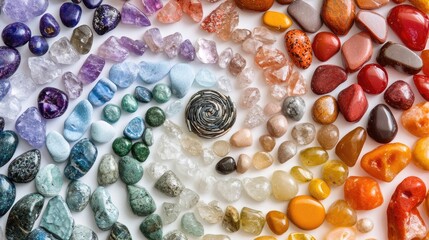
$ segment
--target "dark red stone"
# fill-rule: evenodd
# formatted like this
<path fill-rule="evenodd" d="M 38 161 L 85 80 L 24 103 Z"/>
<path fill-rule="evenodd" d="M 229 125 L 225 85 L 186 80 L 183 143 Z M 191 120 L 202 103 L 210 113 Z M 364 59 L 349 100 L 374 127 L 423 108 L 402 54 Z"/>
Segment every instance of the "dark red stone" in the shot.
<path fill-rule="evenodd" d="M 424 75 L 414 75 L 413 80 L 416 87 L 418 91 L 421 95 L 426 101 L 429 101 L 429 77 Z"/>
<path fill-rule="evenodd" d="M 368 102 L 364 92 L 359 84 L 353 84 L 352 85 L 343 90 L 339 93 L 337 98 L 338 104 L 340 111 L 343 115 L 346 121 L 351 122 L 357 122 L 362 118 L 366 111 L 368 107 Z"/>
<path fill-rule="evenodd" d="M 347 80 L 348 76 L 346 70 L 338 66 L 334 65 L 322 65 L 317 67 L 313 75 L 311 82 L 311 87 L 312 91 L 316 94 L 321 95 L 329 93 L 338 87 L 342 83 Z"/>
<path fill-rule="evenodd" d="M 392 141 L 395 137 L 398 131 L 398 126 L 394 116 L 386 104 L 379 104 L 373 108 L 370 113 L 368 122 L 367 127 L 367 132 L 370 137 L 379 143 L 388 143 Z"/>
<path fill-rule="evenodd" d="M 392 107 L 396 109 L 402 110 L 406 110 L 412 107 L 414 100 L 415 99 L 414 94 L 410 86 L 407 82 L 400 80 L 398 80 L 392 84 L 388 87 L 384 94 L 384 99 L 387 104 Z"/>
<path fill-rule="evenodd" d="M 341 43 L 339 37 L 334 34 L 330 32 L 319 32 L 314 38 L 313 40 L 312 47 L 315 57 L 319 60 L 323 62 L 328 60 L 337 53 L 338 53 L 341 47 Z"/>
<path fill-rule="evenodd" d="M 38 97 L 38 109 L 42 116 L 46 119 L 51 119 L 56 118 L 62 116 L 67 109 L 68 105 L 68 96 L 62 91 L 58 89 L 51 87 L 47 87 L 42 89 Z"/>
<path fill-rule="evenodd" d="M 372 94 L 379 94 L 383 92 L 386 88 L 388 83 L 388 75 L 385 69 L 381 65 L 377 64 L 367 64 L 360 70 L 357 76 L 358 82 L 358 83 L 362 88 L 365 92 Z"/>

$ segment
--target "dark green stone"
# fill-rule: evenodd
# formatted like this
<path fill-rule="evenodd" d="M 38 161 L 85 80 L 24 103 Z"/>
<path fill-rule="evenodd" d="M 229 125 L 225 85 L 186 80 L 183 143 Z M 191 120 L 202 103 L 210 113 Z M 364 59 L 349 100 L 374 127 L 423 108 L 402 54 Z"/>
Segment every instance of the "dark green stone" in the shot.
<path fill-rule="evenodd" d="M 163 124 L 166 118 L 165 115 L 164 111 L 160 108 L 155 106 L 148 109 L 145 116 L 145 120 L 148 125 L 152 127 L 157 127 Z"/>
<path fill-rule="evenodd" d="M 144 132 L 142 138 L 143 142 L 148 146 L 152 146 L 153 144 L 153 133 L 152 128 L 148 127 L 147 127 Z"/>
<path fill-rule="evenodd" d="M 127 155 L 131 150 L 132 146 L 132 141 L 125 137 L 119 137 L 115 139 L 112 144 L 112 148 L 113 150 L 117 155 L 122 157 Z"/>
<path fill-rule="evenodd" d="M 140 230 L 143 234 L 148 240 L 162 240 L 162 233 L 163 235 L 162 228 L 162 221 L 160 216 L 156 214 L 151 214 L 143 220 L 143 221 L 140 225 Z"/>
<path fill-rule="evenodd" d="M 152 91 L 153 97 L 154 100 L 158 103 L 164 103 L 168 102 L 171 97 L 171 90 L 168 85 L 161 83 L 155 85 Z"/>
<path fill-rule="evenodd" d="M 132 240 L 132 238 L 131 234 L 126 226 L 118 222 L 116 222 L 113 226 L 110 234 L 108 240 Z"/>
<path fill-rule="evenodd" d="M 133 113 L 137 111 L 138 107 L 138 103 L 135 97 L 131 94 L 127 94 L 122 98 L 121 105 L 122 109 L 126 112 Z"/>
<path fill-rule="evenodd" d="M 0 134 L 0 167 L 4 166 L 13 156 L 15 152 L 19 142 L 19 139 L 17 135 L 14 131 L 7 130 L 5 131 L 1 131 Z"/>
<path fill-rule="evenodd" d="M 150 151 L 148 147 L 142 142 L 137 142 L 133 144 L 132 149 L 131 151 L 134 158 L 141 162 L 144 162 L 148 157 L 150 153 Z"/>
<path fill-rule="evenodd" d="M 139 182 L 143 175 L 143 168 L 140 163 L 135 159 L 131 157 L 127 156 L 124 156 L 119 162 L 119 176 L 124 183 L 128 185 L 132 185 L 137 183 L 138 182 Z"/>
<path fill-rule="evenodd" d="M 149 193 L 150 192 L 147 192 L 145 188 L 131 185 L 127 186 L 128 193 L 128 197 L 131 209 L 132 209 L 133 213 L 139 216 L 147 216 L 155 212 L 156 208 L 156 205 L 153 199 Z"/>
<path fill-rule="evenodd" d="M 119 106 L 112 104 L 107 104 L 103 109 L 103 119 L 110 123 L 114 123 L 118 121 L 120 119 L 121 115 L 121 110 Z"/>

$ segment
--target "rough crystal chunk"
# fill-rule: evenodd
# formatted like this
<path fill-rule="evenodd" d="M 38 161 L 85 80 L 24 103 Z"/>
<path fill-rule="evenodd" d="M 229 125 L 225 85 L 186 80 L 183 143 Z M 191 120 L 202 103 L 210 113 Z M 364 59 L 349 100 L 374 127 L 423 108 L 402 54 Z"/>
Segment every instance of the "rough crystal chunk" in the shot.
<path fill-rule="evenodd" d="M 182 8 L 182 11 L 186 14 L 190 16 L 193 21 L 197 22 L 197 23 L 201 21 L 203 16 L 203 8 L 200 0 L 179 0 L 179 2 Z"/>
<path fill-rule="evenodd" d="M 74 29 L 73 34 L 70 41 L 73 47 L 81 54 L 86 54 L 91 50 L 93 43 L 93 33 L 90 27 L 86 25 L 82 25 Z"/>
<path fill-rule="evenodd" d="M 240 74 L 242 70 L 246 67 L 246 60 L 241 54 L 237 53 L 235 53 L 228 66 L 228 69 L 230 73 L 234 76 L 236 76 Z"/>
<path fill-rule="evenodd" d="M 121 13 L 121 22 L 124 24 L 129 24 L 142 27 L 148 26 L 152 25 L 150 21 L 144 13 L 138 8 L 134 5 L 128 2 L 125 2 L 122 8 Z"/>
<path fill-rule="evenodd" d="M 107 60 L 110 60 L 116 62 L 122 62 L 127 58 L 129 54 L 127 50 L 128 49 L 123 48 L 119 42 L 117 37 L 111 36 L 98 48 L 98 55 L 103 58 Z"/>
<path fill-rule="evenodd" d="M 198 202 L 197 207 L 197 211 L 199 215 L 202 219 L 208 223 L 213 224 L 218 223 L 222 220 L 224 213 L 222 209 L 219 205 L 219 202 L 214 200 L 207 204 L 202 201 Z"/>
<path fill-rule="evenodd" d="M 40 85 L 50 83 L 62 76 L 61 75 L 62 73 L 61 67 L 50 58 L 48 54 L 40 57 L 32 57 L 28 58 L 28 63 L 30 71 L 31 76 L 33 80 L 35 83 Z"/>
<path fill-rule="evenodd" d="M 70 99 L 78 99 L 81 94 L 83 89 L 83 85 L 76 75 L 71 72 L 67 72 L 63 74 L 62 79 L 64 83 L 66 93 Z"/>
<path fill-rule="evenodd" d="M 0 116 L 1 116 L 10 120 L 15 120 L 18 115 L 21 111 L 22 105 L 21 106 L 21 101 L 16 98 L 16 97 L 8 95 L 0 101 Z"/>
<path fill-rule="evenodd" d="M 181 207 L 177 204 L 172 203 L 164 202 L 161 207 L 161 217 L 163 224 L 167 225 L 173 223 L 178 217 L 181 211 Z"/>
<path fill-rule="evenodd" d="M 245 108 L 251 108 L 255 106 L 257 104 L 261 97 L 260 92 L 258 88 L 250 87 L 245 89 L 241 97 L 240 102 L 241 106 Z"/>
<path fill-rule="evenodd" d="M 182 17 L 183 16 L 183 12 L 181 7 L 177 0 L 171 0 L 167 2 L 167 4 L 158 12 L 157 17 L 158 21 L 165 24 L 174 23 L 178 22 Z"/>
<path fill-rule="evenodd" d="M 166 135 L 162 135 L 160 139 L 158 141 L 156 152 L 160 160 L 168 161 L 173 160 L 177 160 L 182 156 L 182 152 L 180 143 L 178 139 L 172 138 Z"/>
<path fill-rule="evenodd" d="M 74 221 L 70 211 L 67 206 L 66 202 L 64 200 L 61 196 L 56 196 L 49 201 L 43 214 L 40 226 L 48 231 L 60 239 L 69 239 L 72 233 L 73 229 Z"/>
<path fill-rule="evenodd" d="M 219 54 L 219 58 L 218 63 L 219 67 L 224 68 L 228 67 L 229 64 L 233 57 L 233 50 L 229 47 L 228 47 Z"/>
<path fill-rule="evenodd" d="M 129 51 L 131 53 L 135 54 L 139 56 L 142 56 L 145 52 L 148 47 L 144 41 L 140 40 L 134 40 L 125 36 L 122 36 L 119 40 L 120 45 Z"/>
<path fill-rule="evenodd" d="M 59 64 L 70 65 L 75 63 L 80 59 L 80 55 L 79 54 L 68 39 L 67 37 L 62 37 L 51 45 L 49 52 L 50 57 L 53 61 Z"/>
<path fill-rule="evenodd" d="M 20 100 L 26 100 L 30 96 L 36 91 L 36 86 L 32 79 L 25 73 L 16 73 L 9 78 L 11 90 L 10 91 L 10 95 Z"/>
<path fill-rule="evenodd" d="M 254 27 L 252 37 L 257 40 L 263 43 L 264 44 L 270 45 L 276 42 L 276 38 L 275 37 L 269 29 L 263 26 Z"/>
<path fill-rule="evenodd" d="M 179 47 L 179 51 L 178 53 L 181 58 L 187 61 L 194 61 L 196 56 L 196 51 L 189 39 L 187 39 L 181 43 Z"/>
<path fill-rule="evenodd" d="M 240 43 L 244 42 L 247 38 L 251 37 L 252 33 L 250 30 L 246 29 L 241 29 L 237 28 L 232 32 L 231 39 L 232 41 L 236 43 Z"/>
<path fill-rule="evenodd" d="M 196 55 L 199 60 L 203 63 L 208 64 L 213 64 L 217 62 L 219 58 L 217 51 L 216 44 L 214 41 L 208 40 L 203 38 L 199 38 L 197 41 L 196 48 Z"/>
<path fill-rule="evenodd" d="M 78 80 L 84 84 L 88 84 L 91 83 L 97 79 L 103 69 L 105 65 L 105 61 L 102 57 L 92 54 L 90 54 L 87 58 L 82 66 L 79 71 L 78 76 Z"/>
<path fill-rule="evenodd" d="M 201 28 L 206 31 L 210 33 L 216 33 L 219 38 L 226 41 L 226 40 L 230 39 L 232 33 L 235 28 L 238 24 L 239 20 L 239 15 L 236 9 L 236 3 L 232 0 L 228 0 L 221 4 L 206 17 L 201 24 Z"/>
<path fill-rule="evenodd" d="M 175 33 L 167 36 L 163 38 L 164 44 L 164 51 L 169 58 L 174 58 L 178 55 L 180 46 L 182 42 L 182 35 L 178 32 Z M 175 1 L 177 0 L 173 0 Z"/>
<path fill-rule="evenodd" d="M 175 166 L 178 172 L 184 176 L 189 177 L 196 177 L 198 174 L 200 170 L 196 162 L 190 158 L 182 157 L 175 162 Z"/>
<path fill-rule="evenodd" d="M 162 1 L 160 0 L 142 0 L 143 5 L 143 9 L 142 10 L 145 14 L 149 16 L 161 9 L 163 6 Z"/>
<path fill-rule="evenodd" d="M 179 206 L 183 209 L 190 209 L 195 206 L 198 203 L 200 196 L 195 192 L 190 189 L 186 188 L 185 187 L 179 196 Z"/>
<path fill-rule="evenodd" d="M 160 32 L 158 28 L 151 28 L 144 33 L 143 38 L 146 43 L 150 49 L 153 53 L 158 53 L 163 51 L 164 47 L 164 41 Z"/>
<path fill-rule="evenodd" d="M 259 126 L 264 123 L 266 119 L 265 118 L 264 112 L 262 107 L 258 105 L 255 105 L 255 106 L 251 108 L 247 114 L 245 119 L 244 124 L 246 128 L 253 128 Z"/>
<path fill-rule="evenodd" d="M 239 75 L 237 77 L 237 84 L 239 88 L 244 88 L 250 86 L 253 81 L 253 80 L 257 74 L 256 73 L 256 69 L 252 67 L 248 67 L 248 68 L 243 69 Z"/>
<path fill-rule="evenodd" d="M 16 130 L 19 136 L 25 140 L 32 146 L 35 148 L 40 148 L 45 145 L 46 137 L 46 121 L 40 114 L 36 107 L 30 107 L 23 113 L 19 116 L 15 124 Z"/>
<path fill-rule="evenodd" d="M 29 0 L 21 1 L 9 0 L 5 0 L 3 5 L 2 12 L 12 19 L 16 21 L 25 22 L 34 18 L 37 16 L 42 15 L 47 9 L 49 5 L 49 0 Z"/>
<path fill-rule="evenodd" d="M 242 183 L 239 179 L 235 178 L 231 178 L 229 179 L 223 180 L 219 180 L 216 185 L 217 190 L 220 195 L 227 201 L 230 202 L 234 202 L 240 199 L 241 198 L 242 190 Z"/>

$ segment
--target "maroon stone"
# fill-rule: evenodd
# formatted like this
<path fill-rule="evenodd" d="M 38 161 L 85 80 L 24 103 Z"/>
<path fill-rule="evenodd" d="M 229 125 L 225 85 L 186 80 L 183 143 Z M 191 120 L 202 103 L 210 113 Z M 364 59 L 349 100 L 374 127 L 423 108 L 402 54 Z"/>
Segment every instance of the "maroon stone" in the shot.
<path fill-rule="evenodd" d="M 367 64 L 360 70 L 357 76 L 358 82 L 358 84 L 362 87 L 365 92 L 372 94 L 379 94 L 383 92 L 386 88 L 388 83 L 388 75 L 386 71 L 381 65 L 377 64 Z"/>
<path fill-rule="evenodd" d="M 366 111 L 368 107 L 368 102 L 363 90 L 360 85 L 356 84 L 352 84 L 352 85 L 341 91 L 338 95 L 338 99 L 337 99 L 340 112 L 342 113 L 346 121 L 351 122 L 357 122 L 362 118 Z"/>
<path fill-rule="evenodd" d="M 395 137 L 398 131 L 398 126 L 394 116 L 386 104 L 379 104 L 374 107 L 371 111 L 369 115 L 367 127 L 367 132 L 370 137 L 379 143 L 388 143 L 392 141 Z"/>
<path fill-rule="evenodd" d="M 392 84 L 388 87 L 384 94 L 384 99 L 387 104 L 392 107 L 396 109 L 402 110 L 406 110 L 410 108 L 413 104 L 415 99 L 414 94 L 410 86 L 407 82 L 400 80 L 398 80 Z"/>
<path fill-rule="evenodd" d="M 429 77 L 424 75 L 414 75 L 413 80 L 416 87 L 418 91 L 421 95 L 426 101 L 429 101 Z"/>
<path fill-rule="evenodd" d="M 313 40 L 312 47 L 314 54 L 318 60 L 322 61 L 323 62 L 328 60 L 337 53 L 338 53 L 341 47 L 341 43 L 339 37 L 334 34 L 330 32 L 319 32 L 314 38 Z"/>
<path fill-rule="evenodd" d="M 51 87 L 47 87 L 42 89 L 38 97 L 38 109 L 42 116 L 46 119 L 51 119 L 56 118 L 62 116 L 67 109 L 68 105 L 68 96 L 62 91 L 58 89 Z"/>
<path fill-rule="evenodd" d="M 342 83 L 347 80 L 347 72 L 342 68 L 338 66 L 332 65 L 322 65 L 317 67 L 313 75 L 311 82 L 311 87 L 312 91 L 316 94 L 321 95 L 329 93 L 338 87 Z"/>

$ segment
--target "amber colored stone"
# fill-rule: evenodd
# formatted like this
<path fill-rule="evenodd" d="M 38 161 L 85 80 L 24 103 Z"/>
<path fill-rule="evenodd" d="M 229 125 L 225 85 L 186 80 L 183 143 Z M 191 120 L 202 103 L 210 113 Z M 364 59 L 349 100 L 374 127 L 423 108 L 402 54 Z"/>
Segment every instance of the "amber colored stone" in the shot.
<path fill-rule="evenodd" d="M 361 32 L 354 35 L 345 42 L 343 44 L 341 50 L 343 62 L 348 72 L 354 72 L 360 69 L 365 63 L 371 59 L 373 53 L 373 49 L 372 42 L 370 35 L 366 32 Z"/>
<path fill-rule="evenodd" d="M 347 166 L 352 167 L 355 165 L 358 158 L 361 152 L 367 137 L 367 134 L 364 128 L 360 127 L 357 127 L 345 135 L 338 143 L 335 150 L 336 155 L 344 162 Z"/>
<path fill-rule="evenodd" d="M 323 62 L 328 60 L 337 53 L 338 53 L 341 47 L 341 43 L 339 37 L 334 34 L 330 32 L 320 32 L 318 33 L 317 33 L 313 40 L 312 47 L 314 54 L 316 58 Z"/>
<path fill-rule="evenodd" d="M 356 240 L 356 231 L 354 228 L 348 227 L 339 227 L 327 232 L 329 233 L 325 236 L 324 240 Z M 374 239 L 364 239 L 367 240 L 376 240 Z"/>
<path fill-rule="evenodd" d="M 334 34 L 339 35 L 345 35 L 349 32 L 354 22 L 355 16 L 355 12 L 356 6 L 355 8 L 354 0 L 324 0 L 321 13 L 322 18 L 325 24 L 331 29 Z"/>
<path fill-rule="evenodd" d="M 309 234 L 305 233 L 292 233 L 288 236 L 287 240 L 316 240 L 316 238 Z"/>
<path fill-rule="evenodd" d="M 337 98 L 339 109 L 346 121 L 351 122 L 358 122 L 362 118 L 366 111 L 368 107 L 368 102 L 363 90 L 361 86 L 357 84 L 353 84 L 343 90 L 339 93 Z"/>
<path fill-rule="evenodd" d="M 277 69 L 278 68 L 266 68 L 264 71 L 265 82 L 269 85 L 271 86 L 277 84 L 288 84 L 289 81 L 293 71 L 294 66 L 292 62 L 291 61 L 287 61 L 285 65 L 285 66 L 282 67 Z"/>
<path fill-rule="evenodd" d="M 255 169 L 259 170 L 264 169 L 272 165 L 274 161 L 274 159 L 269 153 L 265 152 L 256 152 L 253 157 L 252 160 L 252 164 Z"/>
<path fill-rule="evenodd" d="M 303 69 L 307 69 L 311 65 L 312 61 L 312 48 L 310 40 L 306 33 L 303 31 L 298 29 L 294 29 L 289 31 L 285 35 L 285 46 L 287 50 L 290 57 L 296 66 Z"/>
<path fill-rule="evenodd" d="M 235 0 L 236 5 L 240 8 L 242 9 L 255 11 L 264 12 L 270 9 L 274 2 L 274 0 L 257 0 L 259 1 L 251 0 Z"/>
<path fill-rule="evenodd" d="M 429 102 L 423 102 L 418 104 L 417 104 L 402 113 L 401 122 L 404 128 L 412 134 L 418 137 L 429 137 Z"/>
<path fill-rule="evenodd" d="M 278 69 L 286 65 L 287 61 L 286 57 L 283 52 L 278 49 L 273 48 L 266 46 L 261 46 L 257 51 L 254 59 L 257 66 L 258 66 L 263 69 L 270 68 Z"/>
<path fill-rule="evenodd" d="M 406 82 L 402 80 L 397 80 L 392 84 L 388 87 L 384 94 L 384 99 L 387 104 L 395 109 L 404 110 L 411 108 L 414 102 L 415 98 L 414 94 L 409 84 Z"/>
<path fill-rule="evenodd" d="M 267 213 L 266 217 L 266 221 L 268 226 L 273 233 L 277 235 L 281 235 L 287 231 L 289 227 L 289 221 L 287 217 L 283 212 L 277 211 L 271 211 Z"/>
<path fill-rule="evenodd" d="M 291 168 L 290 173 L 291 176 L 298 181 L 303 183 L 311 181 L 313 179 L 313 175 L 311 171 L 303 167 L 299 166 L 295 166 Z"/>
<path fill-rule="evenodd" d="M 266 11 L 263 16 L 262 20 L 265 25 L 269 28 L 276 31 L 282 32 L 289 28 L 292 24 L 292 20 L 285 14 L 280 12 L 270 11 Z"/>
<path fill-rule="evenodd" d="M 254 239 L 255 240 L 276 240 L 278 239 L 272 236 L 261 236 Z"/>
<path fill-rule="evenodd" d="M 337 227 L 350 227 L 355 225 L 357 221 L 357 214 L 355 210 L 344 200 L 338 200 L 334 202 L 333 202 L 331 206 L 329 208 L 326 214 L 326 221 L 333 225 Z"/>
<path fill-rule="evenodd" d="M 299 96 L 303 95 L 307 93 L 307 88 L 306 81 L 300 71 L 298 71 L 294 70 L 289 80 L 289 82 L 287 86 L 287 96 Z"/>
<path fill-rule="evenodd" d="M 324 222 L 325 218 L 325 209 L 323 205 L 319 201 L 312 197 L 307 195 L 302 195 L 295 197 L 289 202 L 287 210 L 287 215 L 290 221 L 295 224 L 299 228 L 305 230 L 312 230 L 318 227 Z"/>
<path fill-rule="evenodd" d="M 339 112 L 338 110 L 338 106 L 336 100 L 333 96 L 323 96 L 317 99 L 314 103 L 312 109 L 312 117 L 315 122 L 326 125 L 326 124 L 330 124 L 334 122 L 337 118 Z"/>
<path fill-rule="evenodd" d="M 356 0 L 356 2 L 357 6 L 361 9 L 369 10 L 381 8 L 383 6 L 389 3 L 389 0 Z"/>
<path fill-rule="evenodd" d="M 425 0 L 410 0 L 409 2 L 419 9 L 427 14 L 429 14 L 429 1 Z"/>
<path fill-rule="evenodd" d="M 332 149 L 333 148 L 337 145 L 339 138 L 339 130 L 337 126 L 333 124 L 328 124 L 330 125 L 325 125 L 321 127 L 318 131 L 316 138 L 319 144 L 323 149 L 328 150 Z"/>
<path fill-rule="evenodd" d="M 394 3 L 399 4 L 400 4 L 406 1 L 407 0 L 392 0 Z"/>
<path fill-rule="evenodd" d="M 423 67 L 422 70 L 425 75 L 429 76 L 429 49 L 425 50 L 424 49 L 421 53 L 421 58 L 423 63 Z"/>
<path fill-rule="evenodd" d="M 378 207 L 383 204 L 384 199 L 378 183 L 378 182 L 373 179 L 369 177 L 357 176 L 351 176 L 345 181 L 344 186 L 344 198 L 350 205 L 353 209 L 358 210 L 370 210 Z"/>
<path fill-rule="evenodd" d="M 237 232 L 240 228 L 240 214 L 236 208 L 232 206 L 227 206 L 226 210 L 225 208 L 225 213 L 222 222 L 222 227 L 229 232 Z"/>
<path fill-rule="evenodd" d="M 414 146 L 413 151 L 413 162 L 414 162 L 416 166 L 425 170 L 429 170 L 429 137 L 426 137 L 418 139 Z"/>
<path fill-rule="evenodd" d="M 257 210 L 246 207 L 243 207 L 240 214 L 241 228 L 241 230 L 247 233 L 249 233 L 257 236 L 261 233 L 264 227 L 266 221 L 264 216 L 262 212 Z"/>
<path fill-rule="evenodd" d="M 269 135 L 262 135 L 259 139 L 259 143 L 260 143 L 264 151 L 265 151 L 269 152 L 273 150 L 276 144 L 276 142 L 275 138 L 274 138 Z"/>
<path fill-rule="evenodd" d="M 308 190 L 311 196 L 317 199 L 318 200 L 322 200 L 327 198 L 330 194 L 331 190 L 329 186 L 324 180 L 317 178 L 312 180 L 311 180 L 308 186 Z"/>
<path fill-rule="evenodd" d="M 315 166 L 320 165 L 324 163 L 328 160 L 329 156 L 327 151 L 320 147 L 308 147 L 310 148 L 303 149 L 299 154 L 299 158 L 303 165 L 306 166 Z"/>
<path fill-rule="evenodd" d="M 202 4 L 200 0 L 176 0 L 180 3 L 183 12 L 190 16 L 193 21 L 198 23 L 199 22 L 202 20 L 203 14 L 203 9 Z"/>
<path fill-rule="evenodd" d="M 349 172 L 348 166 L 343 162 L 339 160 L 330 160 L 323 165 L 322 172 L 322 178 L 328 185 L 333 187 L 340 186 L 345 182 L 348 176 Z"/>
<path fill-rule="evenodd" d="M 382 181 L 391 182 L 396 176 L 400 172 L 410 163 L 412 159 L 412 155 L 411 150 L 407 145 L 400 143 L 387 143 L 389 144 L 382 145 L 367 153 L 362 157 L 361 161 L 361 165 L 362 169 L 366 171 L 370 175 Z"/>

